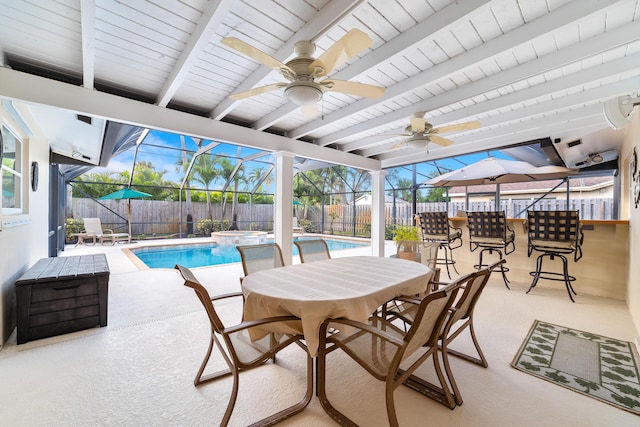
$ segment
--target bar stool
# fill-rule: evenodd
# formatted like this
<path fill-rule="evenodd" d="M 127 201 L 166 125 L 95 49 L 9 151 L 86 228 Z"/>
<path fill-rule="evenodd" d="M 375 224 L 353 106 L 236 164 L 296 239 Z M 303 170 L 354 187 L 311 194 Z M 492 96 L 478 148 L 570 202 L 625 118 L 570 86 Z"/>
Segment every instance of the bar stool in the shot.
<path fill-rule="evenodd" d="M 422 237 L 423 242 L 440 242 L 440 247 L 444 253 L 444 258 L 437 258 L 437 264 L 446 266 L 448 277 L 451 278 L 449 266 L 451 265 L 456 273 L 459 274 L 455 266 L 452 250 L 462 246 L 462 240 L 461 238 L 462 232 L 461 228 L 453 227 L 449 220 L 447 212 L 424 212 L 415 215 L 415 218 L 421 229 Z"/>
<path fill-rule="evenodd" d="M 533 251 L 543 252 L 537 257 L 536 266 L 536 271 L 529 274 L 535 278 L 527 292 L 528 293 L 535 287 L 539 279 L 564 281 L 570 300 L 575 303 L 573 296 L 577 294 L 570 283 L 577 279 L 568 273 L 568 261 L 566 255 L 573 253 L 575 263 L 582 257 L 583 232 L 579 222 L 579 211 L 528 211 L 527 225 L 528 231 L 528 256 L 530 257 Z M 560 273 L 541 270 L 545 256 L 551 260 L 558 256 L 562 261 L 564 272 Z"/>
<path fill-rule="evenodd" d="M 490 255 L 495 251 L 499 256 L 499 260 L 503 259 L 503 250 L 505 256 L 511 253 L 515 250 L 515 234 L 513 230 L 507 226 L 505 211 L 490 211 L 488 212 L 467 212 L 467 224 L 469 232 L 469 243 L 471 252 L 481 249 L 479 253 L 479 262 L 473 267 L 479 270 L 490 265 L 483 262 L 483 256 L 487 251 Z M 505 285 L 509 289 L 509 282 L 505 273 L 510 270 L 503 265 L 506 263 L 500 263 L 500 269 Z"/>

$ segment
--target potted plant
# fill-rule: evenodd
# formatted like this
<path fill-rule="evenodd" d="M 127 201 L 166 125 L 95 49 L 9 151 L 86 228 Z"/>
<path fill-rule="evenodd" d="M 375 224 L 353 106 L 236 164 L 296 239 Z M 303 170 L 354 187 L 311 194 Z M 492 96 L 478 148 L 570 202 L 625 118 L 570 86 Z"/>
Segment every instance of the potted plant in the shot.
<path fill-rule="evenodd" d="M 404 226 L 396 226 L 393 239 L 396 243 L 397 247 L 397 257 L 405 259 L 416 260 L 418 259 L 417 255 L 419 251 L 419 247 L 421 242 L 421 237 L 418 228 L 414 226 Z"/>

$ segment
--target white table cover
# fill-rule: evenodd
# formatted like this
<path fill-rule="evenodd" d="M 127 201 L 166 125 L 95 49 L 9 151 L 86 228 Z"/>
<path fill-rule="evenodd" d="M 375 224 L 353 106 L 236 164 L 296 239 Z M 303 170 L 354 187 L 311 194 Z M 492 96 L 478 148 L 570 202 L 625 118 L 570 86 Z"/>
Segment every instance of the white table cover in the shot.
<path fill-rule="evenodd" d="M 328 318 L 346 318 L 364 323 L 372 313 L 385 302 L 397 296 L 417 294 L 425 291 L 434 271 L 422 264 L 402 259 L 367 256 L 357 256 L 331 259 L 265 270 L 250 274 L 243 279 L 242 286 L 244 297 L 244 321 L 284 315 L 293 315 L 301 318 L 301 330 L 294 331 L 304 334 L 308 349 L 312 356 L 316 355 L 319 342 L 319 329 L 323 321 Z M 263 335 L 254 334 L 251 339 L 257 339 L 269 332 L 265 330 Z"/>

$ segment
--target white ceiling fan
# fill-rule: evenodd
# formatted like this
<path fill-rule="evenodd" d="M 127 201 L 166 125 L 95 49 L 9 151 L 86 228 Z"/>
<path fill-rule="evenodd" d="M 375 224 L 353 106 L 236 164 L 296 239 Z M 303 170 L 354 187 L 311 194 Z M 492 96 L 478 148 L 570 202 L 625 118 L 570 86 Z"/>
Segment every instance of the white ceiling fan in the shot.
<path fill-rule="evenodd" d="M 321 79 L 334 69 L 353 57 L 371 46 L 372 40 L 368 35 L 358 29 L 354 29 L 349 32 L 317 58 L 312 57 L 316 45 L 310 41 L 300 41 L 296 43 L 294 49 L 296 57 L 284 64 L 266 53 L 235 37 L 222 38 L 222 43 L 263 64 L 280 72 L 288 82 L 276 83 L 233 94 L 229 97 L 235 100 L 239 100 L 258 95 L 278 89 L 283 89 L 285 98 L 297 105 L 315 111 L 315 103 L 321 99 L 324 92 L 329 91 L 337 92 L 369 98 L 378 98 L 384 94 L 385 88 L 377 86 L 342 80 L 337 80 L 329 78 Z"/>
<path fill-rule="evenodd" d="M 439 134 L 457 131 L 476 129 L 480 127 L 480 122 L 473 121 L 434 128 L 433 126 L 424 119 L 425 112 L 418 112 L 413 115 L 410 120 L 410 125 L 406 127 L 406 134 L 400 135 L 408 137 L 391 148 L 395 149 L 403 147 L 424 148 L 431 142 L 445 147 L 454 144 L 452 140 L 439 136 Z"/>

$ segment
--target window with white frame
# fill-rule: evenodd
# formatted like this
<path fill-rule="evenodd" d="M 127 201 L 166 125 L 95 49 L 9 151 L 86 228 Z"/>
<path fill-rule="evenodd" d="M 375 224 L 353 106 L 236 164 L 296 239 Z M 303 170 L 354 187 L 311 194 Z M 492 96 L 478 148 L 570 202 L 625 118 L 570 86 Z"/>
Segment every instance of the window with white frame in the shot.
<path fill-rule="evenodd" d="M 2 164 L 1 168 L 2 176 L 2 211 L 3 215 L 19 214 L 23 212 L 23 199 L 22 195 L 23 181 L 23 143 L 19 137 L 5 125 L 2 125 L 1 130 L 2 156 Z"/>

